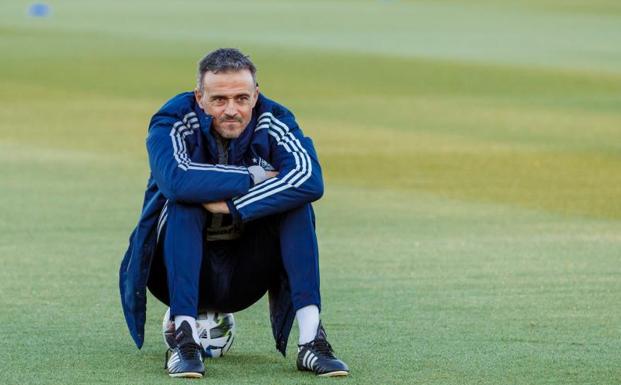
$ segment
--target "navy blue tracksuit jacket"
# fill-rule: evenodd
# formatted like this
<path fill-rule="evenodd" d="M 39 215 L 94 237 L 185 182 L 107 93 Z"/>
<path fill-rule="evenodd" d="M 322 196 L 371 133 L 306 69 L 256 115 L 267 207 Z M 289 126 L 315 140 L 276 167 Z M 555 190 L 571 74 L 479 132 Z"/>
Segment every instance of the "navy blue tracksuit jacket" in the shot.
<path fill-rule="evenodd" d="M 261 95 L 253 111 L 252 120 L 240 136 L 230 142 L 228 149 L 229 165 L 217 164 L 217 144 L 211 132 L 211 118 L 196 104 L 193 92 L 178 94 L 166 103 L 152 118 L 146 141 L 151 172 L 145 194 L 141 217 L 129 240 L 129 246 L 121 264 L 119 281 L 122 306 L 130 334 L 139 348 L 143 345 L 146 310 L 146 291 L 150 268 L 156 251 L 158 219 L 167 200 L 171 202 L 200 203 L 211 201 L 226 200 L 234 220 L 244 222 L 283 212 L 320 198 L 323 193 L 323 182 L 317 156 L 311 140 L 303 135 L 292 113 L 282 106 Z M 294 317 L 285 282 L 270 290 L 270 314 L 277 347 L 283 354 Z M 277 176 L 254 186 L 247 167 L 254 165 L 272 167 L 280 172 Z"/>

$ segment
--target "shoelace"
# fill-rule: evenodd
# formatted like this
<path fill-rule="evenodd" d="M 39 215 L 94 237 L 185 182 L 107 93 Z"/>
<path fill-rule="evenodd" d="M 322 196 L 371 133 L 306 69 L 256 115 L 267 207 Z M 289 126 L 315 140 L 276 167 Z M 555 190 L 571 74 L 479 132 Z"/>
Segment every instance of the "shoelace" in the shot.
<path fill-rule="evenodd" d="M 328 341 L 323 339 L 318 339 L 313 342 L 313 346 L 319 355 L 325 356 L 329 358 L 334 359 L 336 358 L 333 353 L 334 351 Z"/>

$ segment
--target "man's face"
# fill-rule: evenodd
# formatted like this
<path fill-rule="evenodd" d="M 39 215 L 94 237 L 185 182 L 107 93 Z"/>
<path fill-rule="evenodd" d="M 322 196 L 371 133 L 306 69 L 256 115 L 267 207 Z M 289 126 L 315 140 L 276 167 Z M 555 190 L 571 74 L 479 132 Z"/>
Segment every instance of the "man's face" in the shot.
<path fill-rule="evenodd" d="M 216 73 L 206 72 L 203 78 L 203 91 L 195 89 L 195 96 L 198 103 L 205 113 L 213 117 L 212 126 L 219 135 L 227 139 L 233 139 L 239 137 L 251 119 L 253 110 L 258 98 L 258 88 L 249 70 L 240 70 L 242 71 Z"/>

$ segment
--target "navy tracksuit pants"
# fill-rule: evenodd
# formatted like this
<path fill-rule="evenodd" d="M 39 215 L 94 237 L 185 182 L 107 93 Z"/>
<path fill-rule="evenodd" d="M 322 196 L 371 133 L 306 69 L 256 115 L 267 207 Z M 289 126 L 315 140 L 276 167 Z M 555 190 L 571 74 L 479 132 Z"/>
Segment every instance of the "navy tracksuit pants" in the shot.
<path fill-rule="evenodd" d="M 245 224 L 241 237 L 233 240 L 217 241 L 206 241 L 205 230 L 209 214 L 201 205 L 168 202 L 167 219 L 161 230 L 156 255 L 151 267 L 148 285 L 151 292 L 171 308 L 171 316 L 184 315 L 196 317 L 199 312 L 210 310 L 225 312 L 234 312 L 247 308 L 261 298 L 283 269 L 288 277 L 294 311 L 311 304 L 320 307 L 318 252 L 312 205 L 307 204 L 283 213 L 258 219 Z"/>

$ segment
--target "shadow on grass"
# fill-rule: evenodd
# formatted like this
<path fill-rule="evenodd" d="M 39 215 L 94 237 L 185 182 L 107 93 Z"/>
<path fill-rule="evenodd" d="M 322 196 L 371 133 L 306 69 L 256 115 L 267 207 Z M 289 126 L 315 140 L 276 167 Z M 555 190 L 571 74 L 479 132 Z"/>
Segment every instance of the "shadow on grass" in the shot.
<path fill-rule="evenodd" d="M 207 378 L 220 381 L 219 383 L 272 383 L 276 377 L 279 383 L 302 383 L 313 380 L 315 376 L 309 373 L 300 373 L 295 367 L 295 354 L 290 354 L 285 358 L 274 352 L 259 353 L 255 352 L 237 352 L 233 351 L 223 357 L 205 360 L 206 374 Z M 118 363 L 118 357 L 123 357 L 122 370 L 128 375 L 128 379 L 139 377 L 145 383 L 151 383 L 155 381 L 168 380 L 164 366 L 164 350 L 150 349 L 141 353 L 137 351 L 133 354 L 127 354 L 127 351 L 116 353 Z"/>

